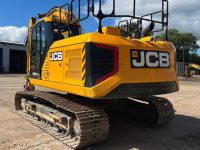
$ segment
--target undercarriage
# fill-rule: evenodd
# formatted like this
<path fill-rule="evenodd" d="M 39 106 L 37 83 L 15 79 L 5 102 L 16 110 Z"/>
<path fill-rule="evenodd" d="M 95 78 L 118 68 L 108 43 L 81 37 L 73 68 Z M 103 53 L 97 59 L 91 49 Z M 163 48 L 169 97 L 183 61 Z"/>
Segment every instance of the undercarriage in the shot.
<path fill-rule="evenodd" d="M 112 117 L 112 112 L 116 110 L 126 115 L 128 119 L 137 121 L 148 127 L 157 127 L 165 125 L 173 118 L 174 114 L 174 110 L 172 105 L 167 99 L 153 96 L 145 97 L 130 98 L 111 100 L 106 100 L 105 104 L 103 100 L 94 102 L 85 98 L 73 96 L 74 95 L 63 95 L 55 93 L 44 92 L 36 91 L 24 91 L 22 92 L 18 92 L 15 97 L 15 106 L 16 110 L 21 116 L 29 121 L 41 129 L 54 137 L 71 148 L 75 149 L 83 147 L 103 141 L 107 139 L 109 135 L 110 126 L 109 121 L 111 115 Z"/>

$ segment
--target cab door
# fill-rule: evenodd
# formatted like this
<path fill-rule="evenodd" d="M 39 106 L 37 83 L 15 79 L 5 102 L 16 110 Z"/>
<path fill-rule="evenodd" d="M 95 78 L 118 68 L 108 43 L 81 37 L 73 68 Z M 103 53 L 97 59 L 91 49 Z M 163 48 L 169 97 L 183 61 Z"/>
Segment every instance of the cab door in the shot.
<path fill-rule="evenodd" d="M 50 47 L 54 41 L 52 31 L 52 23 L 40 22 L 32 29 L 32 33 L 31 40 L 32 38 L 31 49 L 31 56 L 30 60 L 31 68 L 31 78 L 46 80 L 49 80 L 48 71 L 49 73 L 49 63 L 48 54 L 47 56 Z"/>
<path fill-rule="evenodd" d="M 37 79 L 41 79 L 41 43 L 40 45 L 41 41 L 41 31 L 40 24 L 36 25 L 32 30 L 31 43 L 31 52 L 30 56 L 31 55 L 30 61 L 31 67 L 30 66 L 31 71 L 30 69 L 31 74 L 31 78 Z"/>

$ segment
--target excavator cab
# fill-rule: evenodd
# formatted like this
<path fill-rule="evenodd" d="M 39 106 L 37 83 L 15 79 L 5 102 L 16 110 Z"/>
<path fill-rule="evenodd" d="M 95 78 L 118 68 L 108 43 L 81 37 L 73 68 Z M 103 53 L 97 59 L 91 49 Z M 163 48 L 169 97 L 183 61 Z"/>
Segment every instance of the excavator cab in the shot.
<path fill-rule="evenodd" d="M 69 24 L 66 19 L 62 19 L 62 18 L 58 19 L 58 13 L 60 13 L 61 17 L 65 16 L 66 17 L 64 13 L 66 11 L 59 12 L 59 8 L 58 7 L 54 7 L 46 14 L 42 15 L 38 15 L 38 17 L 36 18 L 32 18 L 31 17 L 29 27 L 30 25 L 31 30 L 29 30 L 29 36 L 30 34 L 29 41 L 30 54 L 26 55 L 30 57 L 30 77 L 34 78 L 35 79 L 41 79 L 42 64 L 43 64 L 49 49 L 51 45 L 55 42 L 59 40 L 62 40 L 71 37 L 81 35 L 82 31 L 81 32 L 81 27 L 78 23 L 73 23 Z M 36 19 L 40 19 L 37 23 Z M 52 18 L 49 17 L 51 16 Z"/>

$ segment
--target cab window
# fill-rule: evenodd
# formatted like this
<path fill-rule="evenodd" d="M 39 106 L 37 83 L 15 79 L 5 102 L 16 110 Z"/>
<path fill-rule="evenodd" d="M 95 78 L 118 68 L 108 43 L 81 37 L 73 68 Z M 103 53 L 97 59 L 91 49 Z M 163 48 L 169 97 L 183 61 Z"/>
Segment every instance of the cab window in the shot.
<path fill-rule="evenodd" d="M 70 34 L 70 37 L 76 36 L 81 34 L 79 27 L 80 28 L 78 25 L 70 25 L 70 29 L 69 26 L 65 24 L 61 24 L 61 25 L 58 23 L 53 23 L 53 28 L 55 40 L 58 40 L 68 38 Z M 60 28 L 60 32 L 59 30 Z"/>

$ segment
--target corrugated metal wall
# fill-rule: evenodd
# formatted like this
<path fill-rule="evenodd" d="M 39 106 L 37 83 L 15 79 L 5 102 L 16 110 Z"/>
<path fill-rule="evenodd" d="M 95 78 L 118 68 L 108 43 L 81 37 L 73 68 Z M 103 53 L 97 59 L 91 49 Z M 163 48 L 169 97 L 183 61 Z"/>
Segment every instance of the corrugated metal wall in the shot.
<path fill-rule="evenodd" d="M 178 77 L 179 76 L 183 76 L 185 71 L 185 64 L 182 62 L 177 62 L 176 65 L 176 69 Z"/>

